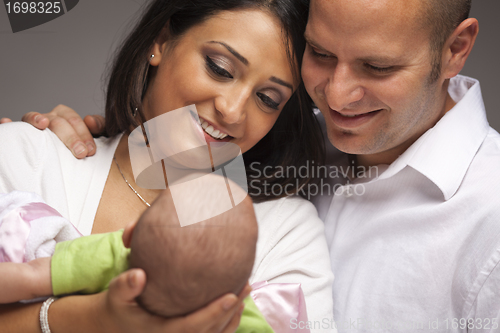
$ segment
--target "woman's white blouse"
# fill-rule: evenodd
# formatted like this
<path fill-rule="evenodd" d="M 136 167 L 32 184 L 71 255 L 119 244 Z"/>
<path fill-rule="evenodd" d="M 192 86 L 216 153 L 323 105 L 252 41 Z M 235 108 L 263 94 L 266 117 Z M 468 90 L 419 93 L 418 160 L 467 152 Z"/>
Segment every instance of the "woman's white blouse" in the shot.
<path fill-rule="evenodd" d="M 58 138 L 50 130 L 40 131 L 25 123 L 10 123 L 0 126 L 0 193 L 5 193 L 15 190 L 34 192 L 40 195 L 45 201 L 76 226 L 83 235 L 91 234 L 94 219 L 120 136 L 111 139 L 105 138 L 96 139 L 97 151 L 95 156 L 78 161 Z M 259 237 L 255 264 L 250 282 L 267 281 L 271 283 L 300 283 L 306 299 L 309 321 L 314 322 L 329 320 L 333 317 L 332 290 L 333 276 L 322 221 L 318 218 L 316 210 L 310 202 L 298 197 L 291 197 L 254 205 L 259 225 Z M 312 329 L 311 332 L 326 332 L 331 330 Z"/>

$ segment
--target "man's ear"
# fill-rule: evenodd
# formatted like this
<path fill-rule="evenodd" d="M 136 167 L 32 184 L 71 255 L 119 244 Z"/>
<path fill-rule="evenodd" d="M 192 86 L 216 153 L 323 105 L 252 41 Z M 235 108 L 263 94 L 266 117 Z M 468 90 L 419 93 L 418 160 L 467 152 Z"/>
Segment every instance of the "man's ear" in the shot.
<path fill-rule="evenodd" d="M 138 222 L 138 220 L 131 222 L 125 227 L 122 237 L 123 243 L 126 248 L 130 248 L 131 243 L 132 239 L 132 235 L 135 228 Z"/>
<path fill-rule="evenodd" d="M 162 58 L 168 50 L 169 34 L 169 27 L 168 29 L 169 24 L 167 23 L 162 30 L 160 34 L 156 39 L 151 49 L 151 55 L 155 55 L 150 60 L 150 65 L 153 66 L 158 66 L 160 63 Z"/>
<path fill-rule="evenodd" d="M 473 47 L 479 31 L 479 24 L 476 18 L 470 18 L 463 21 L 455 30 L 447 41 L 445 45 L 443 56 L 443 74 L 445 79 L 449 79 L 457 75 L 462 69 Z"/>

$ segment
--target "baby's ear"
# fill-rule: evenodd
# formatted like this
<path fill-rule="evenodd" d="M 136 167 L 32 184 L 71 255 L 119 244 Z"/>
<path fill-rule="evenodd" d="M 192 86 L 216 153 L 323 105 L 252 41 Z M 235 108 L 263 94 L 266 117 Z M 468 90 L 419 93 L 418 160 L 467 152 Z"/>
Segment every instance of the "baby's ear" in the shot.
<path fill-rule="evenodd" d="M 126 248 L 130 248 L 131 243 L 132 239 L 133 230 L 135 229 L 135 225 L 136 226 L 138 221 L 132 221 L 134 222 L 130 222 L 125 228 L 122 237 L 123 243 Z"/>

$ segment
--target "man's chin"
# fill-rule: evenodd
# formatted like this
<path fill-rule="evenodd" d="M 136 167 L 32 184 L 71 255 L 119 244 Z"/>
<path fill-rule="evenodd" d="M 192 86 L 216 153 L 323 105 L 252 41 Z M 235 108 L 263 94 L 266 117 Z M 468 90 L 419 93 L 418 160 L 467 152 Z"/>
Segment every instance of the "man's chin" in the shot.
<path fill-rule="evenodd" d="M 332 131 L 328 130 L 328 137 L 331 144 L 337 149 L 345 153 L 358 155 L 359 154 L 371 154 L 373 151 L 371 146 L 374 141 L 361 135 L 352 132 L 346 131 Z"/>

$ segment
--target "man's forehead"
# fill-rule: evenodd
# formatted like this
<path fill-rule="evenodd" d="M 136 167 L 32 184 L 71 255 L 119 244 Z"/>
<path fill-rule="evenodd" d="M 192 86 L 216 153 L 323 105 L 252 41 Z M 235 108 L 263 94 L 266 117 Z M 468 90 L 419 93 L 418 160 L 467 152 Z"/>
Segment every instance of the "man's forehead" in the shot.
<path fill-rule="evenodd" d="M 318 5 L 322 8 L 334 7 L 340 12 L 344 14 L 350 11 L 356 11 L 359 13 L 363 13 L 368 11 L 371 13 L 382 13 L 386 10 L 405 12 L 413 12 L 425 7 L 428 0 L 310 0 L 310 6 L 313 8 Z"/>
<path fill-rule="evenodd" d="M 351 54 L 355 53 L 361 60 L 373 60 L 377 62 L 394 61 L 404 56 L 410 49 L 428 42 L 428 33 L 423 33 L 421 28 L 422 10 L 412 7 L 415 2 L 422 3 L 422 0 L 312 0 L 310 14 L 305 36 L 309 43 L 317 48 L 335 53 L 348 50 Z M 407 3 L 403 7 L 402 3 Z"/>
<path fill-rule="evenodd" d="M 342 30 L 347 30 L 352 31 L 369 29 L 378 26 L 392 27 L 396 29 L 401 26 L 410 27 L 421 20 L 425 11 L 425 0 L 311 0 L 310 20 L 314 21 L 319 20 L 332 23 L 338 22 L 336 28 Z"/>

